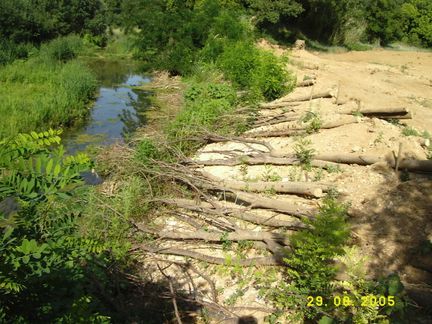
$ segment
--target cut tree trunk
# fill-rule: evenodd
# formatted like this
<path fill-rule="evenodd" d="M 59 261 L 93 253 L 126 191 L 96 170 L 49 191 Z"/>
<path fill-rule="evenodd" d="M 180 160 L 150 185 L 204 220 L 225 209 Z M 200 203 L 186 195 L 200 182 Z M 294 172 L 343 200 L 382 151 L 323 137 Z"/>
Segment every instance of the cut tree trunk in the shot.
<path fill-rule="evenodd" d="M 370 118 L 374 117 L 382 119 L 411 119 L 412 115 L 410 111 L 406 108 L 402 107 L 389 107 L 385 108 L 362 108 L 358 110 L 344 110 L 339 113 L 347 114 L 360 113 L 365 116 Z"/>
<path fill-rule="evenodd" d="M 276 233 L 266 232 L 253 231 L 239 230 L 235 232 L 225 232 L 224 234 L 204 231 L 205 230 L 200 230 L 192 232 L 179 232 L 169 231 L 157 232 L 153 234 L 162 239 L 179 240 L 200 240 L 208 242 L 239 241 L 258 241 L 273 240 L 277 242 L 281 243 L 285 245 L 289 245 L 289 241 L 286 235 Z"/>
<path fill-rule="evenodd" d="M 310 80 L 305 80 L 298 82 L 296 86 L 299 87 L 308 87 L 314 85 L 316 82 L 316 80 L 312 79 L 308 79 Z"/>
<path fill-rule="evenodd" d="M 213 181 L 231 189 L 237 190 L 241 190 L 253 192 L 267 192 L 272 191 L 276 193 L 286 193 L 310 196 L 318 198 L 323 197 L 325 192 L 327 192 L 330 188 L 326 185 L 314 183 L 302 182 L 266 182 L 262 181 L 254 182 L 249 182 L 234 180 L 223 180 L 206 172 L 202 172 L 205 177 Z"/>
<path fill-rule="evenodd" d="M 315 158 L 326 161 L 348 164 L 367 165 L 371 165 L 375 163 L 382 162 L 388 163 L 391 167 L 396 168 L 396 162 L 394 158 L 389 156 L 388 157 L 380 156 L 365 155 L 349 154 L 345 153 L 343 154 L 319 154 L 315 156 Z M 432 160 L 424 160 L 402 159 L 399 164 L 399 169 L 404 170 L 413 171 L 428 172 L 432 172 Z"/>
<path fill-rule="evenodd" d="M 306 126 L 299 128 L 291 128 L 283 130 L 256 131 L 252 130 L 245 134 L 245 136 L 260 137 L 282 137 L 291 135 L 305 133 Z M 353 116 L 346 116 L 340 115 L 344 117 L 338 119 L 334 121 L 324 122 L 320 127 L 320 129 L 329 129 L 338 127 L 349 124 L 357 123 L 358 121 L 357 117 Z"/>
<path fill-rule="evenodd" d="M 269 103 L 262 104 L 261 107 L 264 108 L 278 108 L 286 106 L 290 103 L 300 103 L 302 102 L 320 98 L 333 98 L 334 96 L 332 91 L 331 90 L 327 90 L 322 92 L 309 94 L 307 95 L 293 96 L 290 95 L 279 99 Z"/>
<path fill-rule="evenodd" d="M 223 258 L 216 257 L 193 251 L 174 248 L 151 248 L 144 245 L 140 245 L 141 249 L 151 253 L 160 254 L 174 255 L 188 257 L 198 260 L 213 264 L 223 265 L 227 264 L 227 260 Z M 246 259 L 234 260 L 235 264 L 242 266 L 270 266 L 283 265 L 283 260 L 277 255 L 267 257 L 261 257 Z"/>
<path fill-rule="evenodd" d="M 165 203 L 165 204 L 174 205 L 181 208 L 202 214 L 206 213 L 222 216 L 226 216 L 256 224 L 271 227 L 283 227 L 291 229 L 301 229 L 306 227 L 303 222 L 294 219 L 292 220 L 285 220 L 277 219 L 273 216 L 269 217 L 258 216 L 253 213 L 248 211 L 241 207 L 235 208 L 229 208 L 221 206 L 217 202 L 218 208 L 214 208 L 215 201 L 211 203 L 205 202 L 200 202 L 198 205 L 194 200 L 180 199 L 166 199 L 161 201 Z"/>
<path fill-rule="evenodd" d="M 261 154 L 253 156 L 243 155 L 231 158 L 226 159 L 204 160 L 190 160 L 184 161 L 189 164 L 193 164 L 201 166 L 226 166 L 249 165 L 251 166 L 256 165 L 279 165 L 277 166 L 286 165 L 284 166 L 293 165 L 299 165 L 300 161 L 294 157 L 287 158 L 281 157 L 276 157 L 266 154 Z M 339 164 L 331 162 L 318 160 L 311 160 L 311 166 L 326 169 L 331 168 L 340 167 Z"/>

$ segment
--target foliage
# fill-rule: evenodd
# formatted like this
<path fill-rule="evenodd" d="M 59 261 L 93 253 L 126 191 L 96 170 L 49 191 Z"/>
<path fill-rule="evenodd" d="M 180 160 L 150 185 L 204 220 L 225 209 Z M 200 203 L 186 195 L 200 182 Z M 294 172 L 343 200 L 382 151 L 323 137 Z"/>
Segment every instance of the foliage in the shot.
<path fill-rule="evenodd" d="M 396 41 L 401 41 L 420 46 L 432 47 L 432 3 L 427 0 L 375 0 L 370 2 L 366 12 L 367 12 L 368 29 L 370 37 L 379 39 L 385 44 Z"/>
<path fill-rule="evenodd" d="M 40 55 L 45 56 L 48 62 L 54 62 L 56 61 L 61 62 L 65 62 L 77 57 L 78 54 L 83 45 L 81 38 L 77 36 L 73 35 L 62 37 L 57 38 L 43 46 L 42 47 Z"/>
<path fill-rule="evenodd" d="M 40 130 L 47 127 L 71 124 L 76 119 L 86 115 L 88 101 L 93 98 L 96 88 L 96 79 L 86 66 L 74 60 L 64 63 L 51 60 L 51 56 L 45 55 L 46 52 L 58 57 L 57 54 L 65 58 L 71 54 L 69 50 L 57 52 L 58 47 L 47 45 L 41 54 L 26 61 L 17 61 L 4 67 L 0 67 L 0 81 L 2 85 L 0 89 L 0 114 L 4 117 L 0 118 L 0 138 L 5 136 L 14 135 L 20 132 L 27 132 L 33 130 Z"/>
<path fill-rule="evenodd" d="M 63 1 L 41 0 L 2 0 L 0 3 L 0 38 L 8 39 L 16 43 L 30 42 L 31 43 L 39 43 L 56 38 L 56 37 L 73 33 L 80 34 L 103 35 L 107 26 L 104 15 L 104 5 L 102 0 L 79 0 Z"/>
<path fill-rule="evenodd" d="M 204 131 L 211 131 L 216 128 L 221 130 L 224 126 L 221 119 L 223 115 L 228 114 L 235 109 L 236 95 L 233 88 L 225 83 L 218 84 L 216 83 L 197 83 L 193 82 L 185 92 L 185 107 L 176 117 L 174 121 L 169 124 L 167 130 L 169 139 L 175 146 L 184 151 L 188 151 L 193 150 L 193 146 L 190 141 L 197 133 Z"/>
<path fill-rule="evenodd" d="M 309 170 L 311 167 L 311 162 L 316 151 L 312 148 L 310 147 L 312 143 L 310 140 L 304 138 L 300 138 L 297 142 L 294 148 L 296 157 L 298 159 L 305 169 Z"/>
<path fill-rule="evenodd" d="M 227 78 L 233 82 L 237 86 L 244 89 L 248 89 L 267 100 L 273 100 L 292 90 L 294 86 L 293 78 L 286 71 L 283 62 L 270 53 L 256 48 L 253 43 L 245 41 L 243 42 L 238 42 L 227 45 L 219 58 L 218 57 L 217 63 Z"/>
<path fill-rule="evenodd" d="M 421 136 L 421 134 L 415 129 L 413 127 L 407 126 L 402 129 L 402 134 L 405 136 Z"/>
<path fill-rule="evenodd" d="M 31 44 L 27 43 L 23 43 L 17 44 L 11 41 L 3 39 L 4 40 L 0 40 L 0 66 L 8 64 L 12 62 L 16 59 L 24 59 L 28 58 L 35 49 Z"/>
<path fill-rule="evenodd" d="M 336 256 L 344 254 L 343 247 L 349 237 L 349 232 L 346 222 L 346 206 L 341 204 L 330 198 L 327 198 L 315 219 L 305 221 L 309 228 L 293 234 L 290 238 L 291 250 L 286 252 L 284 261 L 287 266 L 285 273 L 285 281 L 279 282 L 275 287 L 261 278 L 257 281 L 263 287 L 262 293 L 273 302 L 280 313 L 273 317 L 277 317 L 284 312 L 289 312 L 292 321 L 307 318 L 316 318 L 317 310 L 306 307 L 306 296 L 330 296 L 332 289 L 332 285 L 337 269 L 331 262 Z"/>
<path fill-rule="evenodd" d="M 247 8 L 250 9 L 255 19 L 258 24 L 268 22 L 273 24 L 278 22 L 284 18 L 291 17 L 295 17 L 299 15 L 303 10 L 301 4 L 296 1 L 292 0 L 287 1 L 285 0 L 246 0 Z"/>
<path fill-rule="evenodd" d="M 41 133 L 21 134 L 14 137 L 3 139 L 0 143 L 0 201 L 6 199 L 14 202 L 14 207 L 1 213 L 0 255 L 2 260 L 0 267 L 0 298 L 2 319 L 8 322 L 72 321 L 91 322 L 106 322 L 110 319 L 97 313 L 97 301 L 93 302 L 87 275 L 98 270 L 97 263 L 104 265 L 108 259 L 107 249 L 101 241 L 78 235 L 76 229 L 79 216 L 74 210 L 79 210 L 77 206 L 73 208 L 75 194 L 82 182 L 80 173 L 90 167 L 90 161 L 85 155 L 65 156 L 62 147 L 51 148 L 60 142 L 59 131 L 49 130 Z"/>
<path fill-rule="evenodd" d="M 206 0 L 194 5 L 187 1 L 177 1 L 173 2 L 161 0 L 141 1 L 131 0 L 124 2 L 122 6 L 124 14 L 128 16 L 123 19 L 126 28 L 131 32 L 135 30 L 137 40 L 136 44 L 137 48 L 136 56 L 150 62 L 153 68 L 165 69 L 174 74 L 190 74 L 195 63 L 198 51 L 203 48 L 210 34 L 217 37 L 238 38 L 242 35 L 235 11 L 224 10 L 218 0 Z"/>

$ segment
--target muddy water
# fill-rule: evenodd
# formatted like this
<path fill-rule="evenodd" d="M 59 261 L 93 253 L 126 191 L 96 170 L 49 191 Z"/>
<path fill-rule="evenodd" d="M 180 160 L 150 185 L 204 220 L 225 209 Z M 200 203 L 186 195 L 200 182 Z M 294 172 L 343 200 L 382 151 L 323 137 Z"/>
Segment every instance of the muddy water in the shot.
<path fill-rule="evenodd" d="M 146 123 L 145 113 L 150 104 L 149 97 L 150 93 L 142 90 L 136 90 L 131 87 L 150 82 L 149 76 L 138 72 L 137 66 L 129 62 L 102 60 L 92 60 L 87 62 L 88 66 L 94 71 L 100 83 L 97 98 L 92 107 L 88 117 L 78 125 L 64 134 L 63 143 L 68 153 L 73 153 L 84 150 L 92 146 L 103 146 L 112 144 L 116 142 L 123 142 L 139 127 Z"/>

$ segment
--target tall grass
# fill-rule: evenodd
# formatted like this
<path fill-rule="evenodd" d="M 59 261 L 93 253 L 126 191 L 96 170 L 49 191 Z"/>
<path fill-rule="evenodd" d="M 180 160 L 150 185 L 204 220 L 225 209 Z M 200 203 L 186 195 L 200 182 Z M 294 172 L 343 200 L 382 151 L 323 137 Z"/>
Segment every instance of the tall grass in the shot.
<path fill-rule="evenodd" d="M 0 69 L 0 137 L 14 135 L 20 132 L 27 132 L 33 130 L 39 130 L 71 124 L 75 120 L 84 116 L 87 111 L 87 106 L 94 94 L 97 83 L 95 78 L 88 68 L 76 60 L 64 61 L 77 55 L 64 41 L 56 41 L 41 48 L 39 54 L 25 61 L 16 61 Z"/>

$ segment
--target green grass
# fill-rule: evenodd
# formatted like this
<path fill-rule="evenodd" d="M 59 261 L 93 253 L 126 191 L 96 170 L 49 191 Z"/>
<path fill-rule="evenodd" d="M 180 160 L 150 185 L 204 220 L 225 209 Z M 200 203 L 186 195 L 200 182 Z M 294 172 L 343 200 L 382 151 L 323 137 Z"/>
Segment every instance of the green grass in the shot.
<path fill-rule="evenodd" d="M 22 132 L 46 129 L 50 127 L 57 127 L 71 124 L 75 120 L 86 115 L 88 104 L 95 92 L 97 83 L 93 74 L 82 64 L 76 60 L 72 60 L 65 63 L 48 60 L 40 54 L 26 61 L 17 61 L 0 69 L 0 116 L 0 137 L 10 136 Z"/>

